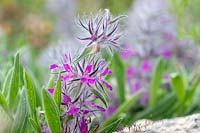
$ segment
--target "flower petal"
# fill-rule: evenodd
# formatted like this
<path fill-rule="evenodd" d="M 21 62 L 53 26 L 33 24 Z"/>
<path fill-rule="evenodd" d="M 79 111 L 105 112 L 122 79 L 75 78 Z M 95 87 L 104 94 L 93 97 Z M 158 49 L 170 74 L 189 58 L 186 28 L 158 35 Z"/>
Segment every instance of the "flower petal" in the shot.
<path fill-rule="evenodd" d="M 92 66 L 93 65 L 89 64 L 86 66 L 85 73 L 86 74 L 87 74 L 91 72 Z"/>
<path fill-rule="evenodd" d="M 79 108 L 75 105 L 71 105 L 67 111 L 67 114 L 72 115 L 77 114 L 80 110 L 80 108 Z"/>
<path fill-rule="evenodd" d="M 68 104 L 69 103 L 71 102 L 71 98 L 67 95 L 65 94 L 64 93 L 63 98 L 64 103 Z"/>
<path fill-rule="evenodd" d="M 82 117 L 79 122 L 80 129 L 80 133 L 88 133 L 88 126 L 86 122 L 86 119 L 83 117 Z"/>
<path fill-rule="evenodd" d="M 56 64 L 51 64 L 50 67 L 51 70 L 59 67 L 58 66 L 57 64 Z"/>
<path fill-rule="evenodd" d="M 109 83 L 104 80 L 102 80 L 102 83 L 106 86 L 107 90 L 108 88 L 111 92 L 113 88 L 112 87 Z"/>
<path fill-rule="evenodd" d="M 88 76 L 82 76 L 80 79 L 81 82 L 83 83 L 87 83 L 88 79 Z"/>
<path fill-rule="evenodd" d="M 107 66 L 101 74 L 101 76 L 104 76 L 108 74 L 112 74 L 112 72 Z"/>
<path fill-rule="evenodd" d="M 69 73 L 66 75 L 62 75 L 61 77 L 62 81 L 66 81 L 73 77 L 75 75 L 73 73 Z"/>
<path fill-rule="evenodd" d="M 88 78 L 87 82 L 91 84 L 94 84 L 96 80 L 95 78 Z"/>
<path fill-rule="evenodd" d="M 54 92 L 54 88 L 48 88 L 48 92 L 51 94 L 55 93 Z"/>
<path fill-rule="evenodd" d="M 63 64 L 64 69 L 68 72 L 72 71 L 71 70 L 70 66 L 68 65 L 70 64 Z"/>

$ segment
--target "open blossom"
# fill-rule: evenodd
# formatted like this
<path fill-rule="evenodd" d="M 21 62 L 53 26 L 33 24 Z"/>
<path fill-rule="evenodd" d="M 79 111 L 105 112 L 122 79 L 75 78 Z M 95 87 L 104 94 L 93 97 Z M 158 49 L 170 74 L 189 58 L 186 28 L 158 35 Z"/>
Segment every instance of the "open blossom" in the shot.
<path fill-rule="evenodd" d="M 60 64 L 51 64 L 49 68 L 52 72 L 53 75 L 54 73 L 56 78 L 57 77 L 59 72 L 61 74 L 62 94 L 61 104 L 64 111 L 64 112 L 60 113 L 64 115 L 62 115 L 62 119 L 66 119 L 65 118 L 70 115 L 74 118 L 67 123 L 65 131 L 68 132 L 80 132 L 87 133 L 89 128 L 87 124 L 91 122 L 91 117 L 97 112 L 105 112 L 106 108 L 99 104 L 95 104 L 95 100 L 99 98 L 98 95 L 93 94 L 93 90 L 97 91 L 100 93 L 107 95 L 105 91 L 103 90 L 106 88 L 112 91 L 112 87 L 105 79 L 106 76 L 112 74 L 112 72 L 109 68 L 104 59 L 100 58 L 95 55 L 91 55 L 88 57 L 83 58 L 83 59 L 76 63 L 71 60 L 73 60 L 70 56 L 65 54 L 64 57 L 64 61 Z M 54 92 L 54 87 L 50 88 L 48 88 L 48 91 L 52 96 Z"/>
<path fill-rule="evenodd" d="M 84 37 L 81 37 L 78 39 L 88 41 L 87 47 L 95 43 L 98 44 L 108 44 L 108 46 L 111 50 L 112 45 L 113 46 L 118 48 L 120 46 L 118 41 L 121 36 L 121 34 L 119 30 L 119 22 L 120 18 L 125 17 L 123 16 L 113 17 L 107 8 L 103 11 L 99 11 L 95 17 L 93 15 L 89 16 L 86 16 L 79 19 L 78 24 L 87 32 L 88 36 Z"/>
<path fill-rule="evenodd" d="M 104 86 L 108 88 L 110 90 L 112 90 L 112 86 L 105 80 L 104 81 L 104 77 L 110 74 L 112 74 L 112 72 L 107 65 L 106 65 L 104 60 L 102 59 L 96 59 L 94 55 L 88 62 L 89 56 L 88 58 L 78 62 L 79 63 L 76 63 L 70 62 L 70 59 L 66 58 L 65 57 L 66 61 L 65 63 L 60 65 L 54 64 L 50 65 L 50 69 L 52 70 L 56 69 L 60 69 L 61 72 L 62 70 L 61 77 L 62 81 L 65 81 L 71 83 L 80 81 L 78 82 L 80 82 L 85 84 L 89 86 L 91 85 L 95 85 L 96 87 L 100 85 L 100 86 Z M 54 67 L 55 66 L 57 67 Z"/>

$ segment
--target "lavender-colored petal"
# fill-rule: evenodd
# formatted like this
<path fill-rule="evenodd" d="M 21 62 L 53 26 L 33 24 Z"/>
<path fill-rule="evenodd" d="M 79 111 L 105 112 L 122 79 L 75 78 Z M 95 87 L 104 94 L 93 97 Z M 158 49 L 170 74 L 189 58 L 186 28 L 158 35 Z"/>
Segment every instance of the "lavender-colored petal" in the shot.
<path fill-rule="evenodd" d="M 152 69 L 150 62 L 148 60 L 144 60 L 141 65 L 140 68 L 142 72 L 147 72 L 151 71 L 151 67 Z"/>
<path fill-rule="evenodd" d="M 85 73 L 86 74 L 90 73 L 92 69 L 92 65 L 90 64 L 89 64 L 86 66 Z"/>
<path fill-rule="evenodd" d="M 86 109 L 86 110 L 83 111 L 83 115 L 85 115 L 89 113 L 90 111 Z"/>
<path fill-rule="evenodd" d="M 81 133 L 89 133 L 88 128 L 88 126 L 85 118 L 83 117 L 82 117 L 79 122 L 80 132 Z"/>
<path fill-rule="evenodd" d="M 72 115 L 74 115 L 80 112 L 80 108 L 79 108 L 75 105 L 71 105 L 67 111 L 67 114 Z"/>
<path fill-rule="evenodd" d="M 104 76 L 108 74 L 112 74 L 112 72 L 107 66 L 101 74 L 101 76 Z"/>
<path fill-rule="evenodd" d="M 129 65 L 126 69 L 126 75 L 128 80 L 130 80 L 136 73 L 136 71 L 134 67 L 130 65 L 130 67 Z"/>
<path fill-rule="evenodd" d="M 71 104 L 71 98 L 67 95 L 65 94 L 64 93 L 63 98 L 64 103 L 68 105 L 70 102 Z"/>
<path fill-rule="evenodd" d="M 54 92 L 54 88 L 48 88 L 48 92 L 51 94 L 55 93 Z"/>
<path fill-rule="evenodd" d="M 97 81 L 96 80 L 95 78 L 88 78 L 88 81 L 87 82 L 91 84 L 93 84 Z"/>
<path fill-rule="evenodd" d="M 134 82 L 133 86 L 132 90 L 133 88 L 133 92 L 136 92 L 140 90 L 141 86 L 140 82 L 136 81 L 137 82 Z"/>
<path fill-rule="evenodd" d="M 109 83 L 104 80 L 102 80 L 102 82 L 105 86 L 105 87 L 111 91 L 112 91 L 113 88 L 112 87 Z"/>
<path fill-rule="evenodd" d="M 56 64 L 51 64 L 50 67 L 51 70 L 59 67 L 58 66 L 57 64 Z"/>
<path fill-rule="evenodd" d="M 64 69 L 68 72 L 72 71 L 71 70 L 70 66 L 68 65 L 70 64 L 63 64 Z"/>
<path fill-rule="evenodd" d="M 172 55 L 172 50 L 171 49 L 167 47 L 163 47 L 160 54 L 165 58 L 167 59 L 171 57 Z"/>
<path fill-rule="evenodd" d="M 62 75 L 61 77 L 62 81 L 66 81 L 73 77 L 74 75 L 74 74 L 70 72 L 71 73 L 69 73 L 66 75 Z"/>
<path fill-rule="evenodd" d="M 81 82 L 83 83 L 87 83 L 88 81 L 88 76 L 82 76 L 80 79 Z"/>

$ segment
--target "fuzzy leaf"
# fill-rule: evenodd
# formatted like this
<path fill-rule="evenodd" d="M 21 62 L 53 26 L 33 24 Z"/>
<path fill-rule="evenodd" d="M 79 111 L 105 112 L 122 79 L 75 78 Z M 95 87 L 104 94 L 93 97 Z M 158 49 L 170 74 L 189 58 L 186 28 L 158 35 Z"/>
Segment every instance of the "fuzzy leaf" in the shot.
<path fill-rule="evenodd" d="M 25 92 L 24 89 L 20 95 L 20 98 L 19 105 L 17 109 L 17 110 L 14 121 L 12 127 L 12 132 L 22 132 L 24 129 L 23 128 L 26 123 L 25 122 L 28 117 L 28 112 L 27 101 L 25 96 Z"/>
<path fill-rule="evenodd" d="M 58 109 L 60 109 L 61 99 L 61 75 L 59 74 L 56 84 L 56 86 L 54 92 L 54 98 L 55 102 L 57 105 Z"/>
<path fill-rule="evenodd" d="M 42 131 L 40 127 L 39 125 L 38 127 L 37 121 L 36 123 L 33 119 L 29 118 L 29 120 L 34 129 L 39 133 L 42 133 Z"/>
<path fill-rule="evenodd" d="M 60 117 L 58 107 L 57 108 L 56 104 L 50 94 L 44 89 L 42 91 L 42 97 L 44 110 L 46 119 L 49 127 L 52 133 L 59 133 L 61 132 L 60 125 Z"/>
<path fill-rule="evenodd" d="M 7 103 L 5 98 L 3 94 L 0 92 L 0 106 L 2 106 L 5 110 L 7 107 Z"/>
<path fill-rule="evenodd" d="M 117 77 L 116 78 L 117 84 L 117 90 L 120 104 L 122 104 L 125 100 L 125 70 L 123 62 L 121 61 L 119 55 L 116 53 L 115 52 L 113 59 L 113 63 L 112 61 L 113 65 L 112 68 L 113 72 L 113 76 Z"/>
<path fill-rule="evenodd" d="M 11 79 L 9 91 L 9 99 L 8 97 L 9 101 L 9 105 L 11 108 L 16 104 L 14 104 L 16 100 L 16 97 L 18 93 L 19 87 L 19 80 L 20 76 L 19 74 L 20 70 L 19 59 L 19 53 L 17 53 L 15 57 L 14 64 L 14 68 Z"/>
<path fill-rule="evenodd" d="M 192 84 L 187 91 L 186 96 L 186 100 L 187 100 L 189 105 L 190 105 L 196 90 L 197 89 L 200 82 L 200 76 L 198 73 L 198 75 L 192 82 Z"/>
<path fill-rule="evenodd" d="M 53 88 L 54 86 L 54 75 L 51 75 L 47 85 L 47 88 Z"/>
<path fill-rule="evenodd" d="M 174 73 L 170 75 L 170 79 L 172 87 L 174 91 L 177 96 L 180 103 L 183 103 L 185 99 L 186 90 L 183 78 L 179 73 Z"/>
<path fill-rule="evenodd" d="M 11 77 L 13 72 L 13 68 L 11 68 L 6 75 L 5 79 L 3 83 L 3 89 L 2 87 L 3 94 L 5 97 L 6 98 L 7 97 L 9 92 L 8 93 L 9 89 L 10 85 L 9 87 L 11 81 Z"/>
<path fill-rule="evenodd" d="M 36 104 L 36 100 L 35 91 L 34 85 L 30 77 L 27 72 L 24 72 L 25 86 L 27 91 L 27 95 L 29 104 L 29 106 L 33 115 L 35 115 Z"/>
<path fill-rule="evenodd" d="M 75 59 L 74 63 L 78 63 L 79 61 L 93 53 L 93 49 L 94 50 L 92 46 L 90 47 L 85 48 L 83 52 L 81 54 L 77 59 Z"/>
<path fill-rule="evenodd" d="M 149 103 L 149 107 L 151 107 L 155 106 L 157 99 L 158 91 L 162 78 L 162 77 L 164 70 L 165 66 L 164 62 L 162 58 L 159 58 L 157 61 L 156 65 L 153 71 L 152 79 L 150 85 L 150 96 Z"/>

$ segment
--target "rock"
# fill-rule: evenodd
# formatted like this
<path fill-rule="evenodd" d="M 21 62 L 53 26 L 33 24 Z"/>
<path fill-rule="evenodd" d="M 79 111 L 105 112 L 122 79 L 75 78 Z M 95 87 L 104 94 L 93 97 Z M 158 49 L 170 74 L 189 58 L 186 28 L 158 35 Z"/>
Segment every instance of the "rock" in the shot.
<path fill-rule="evenodd" d="M 200 114 L 195 114 L 193 115 L 188 116 L 184 117 L 181 117 L 169 119 L 166 119 L 153 122 L 154 121 L 148 120 L 140 120 L 135 122 L 132 127 L 127 127 L 120 131 L 115 133 L 200 133 Z"/>

